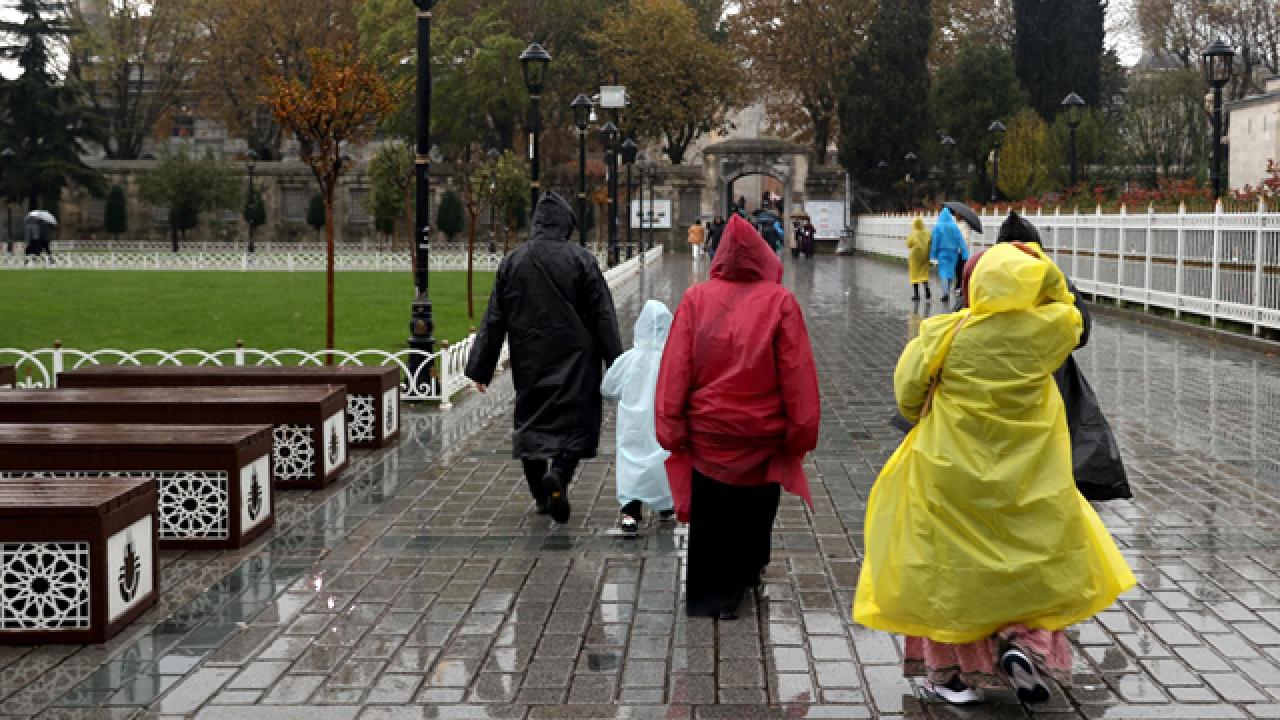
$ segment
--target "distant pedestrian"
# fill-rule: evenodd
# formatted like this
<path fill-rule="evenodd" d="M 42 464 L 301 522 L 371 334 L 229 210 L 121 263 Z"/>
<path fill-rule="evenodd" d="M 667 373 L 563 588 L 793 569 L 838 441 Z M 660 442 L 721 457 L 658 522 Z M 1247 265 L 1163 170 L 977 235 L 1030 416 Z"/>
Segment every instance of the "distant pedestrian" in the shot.
<path fill-rule="evenodd" d="M 662 355 L 672 322 L 672 315 L 667 306 L 656 300 L 648 300 L 634 326 L 634 347 L 622 354 L 605 375 L 601 389 L 605 398 L 619 401 L 616 425 L 616 471 L 617 497 L 620 507 L 619 527 L 625 534 L 635 534 L 642 519 L 642 507 L 647 504 L 659 511 L 660 517 L 665 520 L 674 517 L 674 503 L 668 482 L 665 462 L 670 454 L 661 447 L 656 436 L 654 402 Z"/>
<path fill-rule="evenodd" d="M 821 418 L 816 368 L 803 313 L 793 294 L 780 284 L 783 271 L 780 260 L 744 219 L 730 217 L 710 271 L 711 279 L 684 292 L 663 356 L 655 405 L 659 443 L 673 454 L 666 465 L 678 516 L 689 524 L 686 577 L 686 614 L 733 620 L 747 590 L 758 587 L 771 555 L 771 535 L 782 489 L 811 501 L 802 459 L 815 448 Z"/>
<path fill-rule="evenodd" d="M 907 237 L 909 278 L 913 291 L 912 299 L 916 301 L 920 299 L 919 292 L 920 286 L 923 285 L 926 299 L 932 298 L 929 285 L 930 253 L 930 236 L 921 217 L 916 217 L 913 223 L 912 230 Z"/>
<path fill-rule="evenodd" d="M 700 258 L 706 236 L 706 229 L 700 224 L 696 222 L 689 227 L 687 234 L 687 241 L 691 249 L 693 257 L 696 261 Z"/>
<path fill-rule="evenodd" d="M 508 341 L 516 396 L 512 455 L 522 461 L 527 484 L 540 514 L 550 514 L 556 522 L 565 523 L 571 515 L 567 489 L 580 459 L 596 457 L 602 414 L 600 389 L 603 372 L 622 352 L 613 299 L 593 255 L 569 239 L 577 221 L 570 206 L 553 191 L 541 195 L 533 219 L 530 240 L 507 256 L 500 265 L 488 307 L 465 371 L 483 393 L 495 373 L 504 341 Z"/>
<path fill-rule="evenodd" d="M 957 277 L 957 264 L 969 258 L 968 246 L 949 208 L 943 208 L 932 231 L 929 255 L 930 259 L 936 261 L 938 274 L 943 287 L 941 299 L 943 303 L 948 302 L 952 286 Z"/>
<path fill-rule="evenodd" d="M 986 251 L 971 277 L 971 310 L 924 319 L 919 336 L 906 346 L 893 376 L 900 413 L 917 424 L 886 463 L 871 490 L 864 527 L 865 551 L 854 606 L 854 620 L 868 627 L 904 634 L 904 674 L 924 677 L 928 691 L 956 705 L 980 702 L 979 689 L 1011 684 L 1023 703 L 1042 703 L 1051 697 L 1044 673 L 1065 685 L 1072 681 L 1071 645 L 1064 629 L 1104 611 L 1136 580 L 1093 507 L 1080 495 L 1073 480 L 1071 446 L 1062 402 L 1050 376 L 1077 345 L 1083 324 L 1061 272 L 1033 245 L 1003 244 Z"/>
<path fill-rule="evenodd" d="M 713 260 L 723 233 L 725 225 L 724 219 L 720 216 L 716 216 L 709 230 L 707 247 L 709 258 Z"/>
<path fill-rule="evenodd" d="M 801 230 L 802 244 L 801 251 L 806 257 L 813 258 L 816 251 L 816 228 L 811 221 L 806 219 L 803 223 Z"/>

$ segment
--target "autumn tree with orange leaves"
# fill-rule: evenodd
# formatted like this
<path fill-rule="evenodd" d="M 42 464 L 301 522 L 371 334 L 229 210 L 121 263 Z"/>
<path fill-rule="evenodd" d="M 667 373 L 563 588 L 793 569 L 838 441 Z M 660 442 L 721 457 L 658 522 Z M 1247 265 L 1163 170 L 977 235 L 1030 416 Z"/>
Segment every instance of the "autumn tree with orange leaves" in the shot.
<path fill-rule="evenodd" d="M 300 157 L 311 169 L 320 187 L 325 209 L 326 254 L 326 346 L 330 351 L 335 347 L 334 318 L 334 200 L 339 180 L 350 161 L 344 157 L 344 145 L 363 143 L 370 138 L 378 125 L 391 113 L 395 105 L 395 96 L 407 89 L 390 85 L 372 64 L 359 57 L 352 46 L 346 45 L 338 53 L 312 49 L 307 53 L 311 68 L 310 82 L 306 84 L 295 78 L 272 73 L 267 79 L 269 92 L 263 99 L 282 128 L 295 136 L 300 146 Z"/>

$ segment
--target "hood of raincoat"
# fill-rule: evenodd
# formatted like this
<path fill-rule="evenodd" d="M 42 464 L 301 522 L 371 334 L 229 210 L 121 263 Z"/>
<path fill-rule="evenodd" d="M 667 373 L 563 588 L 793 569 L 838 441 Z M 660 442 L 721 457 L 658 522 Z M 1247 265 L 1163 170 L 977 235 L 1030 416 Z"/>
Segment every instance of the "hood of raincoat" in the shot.
<path fill-rule="evenodd" d="M 998 233 L 997 242 L 1001 243 L 1021 241 L 1041 244 L 1041 237 L 1035 226 L 1015 211 L 1011 211 L 1003 223 Z"/>
<path fill-rule="evenodd" d="M 569 204 L 555 192 L 547 191 L 540 196 L 532 221 L 531 241 L 543 241 L 562 242 L 568 240 L 576 227 L 576 215 Z"/>
<path fill-rule="evenodd" d="M 710 272 L 711 277 L 727 281 L 746 283 L 763 281 L 782 282 L 783 266 L 775 253 L 748 221 L 734 214 L 730 219 L 720 240 Z"/>
<path fill-rule="evenodd" d="M 635 325 L 633 339 L 634 347 L 645 350 L 654 350 L 661 351 L 665 345 L 672 323 L 673 315 L 664 303 L 656 300 L 647 300 Z"/>
<path fill-rule="evenodd" d="M 1001 243 L 985 251 L 975 265 L 969 284 L 969 300 L 974 313 L 980 315 L 1035 308 L 1050 303 L 1074 304 L 1074 298 L 1070 292 L 1062 272 L 1034 245 Z"/>
<path fill-rule="evenodd" d="M 917 216 L 914 220 L 912 225 L 913 231 L 922 232 L 926 229 L 922 218 Z"/>
<path fill-rule="evenodd" d="M 963 236 L 957 223 L 950 209 L 944 208 L 939 215 L 933 231 L 935 236 L 941 234 L 950 236 L 954 233 L 954 237 L 962 239 Z"/>

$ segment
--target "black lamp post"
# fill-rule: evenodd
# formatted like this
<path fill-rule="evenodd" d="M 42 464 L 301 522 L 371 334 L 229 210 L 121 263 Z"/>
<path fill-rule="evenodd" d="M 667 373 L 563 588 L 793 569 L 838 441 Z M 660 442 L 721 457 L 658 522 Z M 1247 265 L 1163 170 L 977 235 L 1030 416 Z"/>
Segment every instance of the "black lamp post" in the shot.
<path fill-rule="evenodd" d="M 956 142 L 954 138 L 948 135 L 944 135 L 941 140 L 943 152 L 944 170 L 944 180 L 943 197 L 944 201 L 949 199 L 951 187 L 951 169 L 952 155 Z"/>
<path fill-rule="evenodd" d="M 256 162 L 259 156 L 257 152 L 251 149 L 246 153 L 248 176 L 248 185 L 247 206 L 249 210 L 247 219 L 248 227 L 248 254 L 255 254 L 255 247 L 254 236 L 256 215 L 255 190 L 255 174 Z"/>
<path fill-rule="evenodd" d="M 889 168 L 889 164 L 886 160 L 882 160 L 877 163 L 876 168 L 877 183 L 880 187 L 882 201 L 886 210 L 890 207 L 887 201 L 889 193 L 887 192 Z"/>
<path fill-rule="evenodd" d="M 432 11 L 438 0 L 412 0 L 417 9 L 416 142 L 415 157 L 415 279 L 416 295 L 412 304 L 409 347 L 420 352 L 410 355 L 408 368 L 411 393 L 426 390 L 435 385 L 434 361 L 429 359 L 435 348 L 433 309 L 429 293 L 429 249 L 430 235 L 429 178 L 430 148 L 429 125 L 431 108 L 430 39 Z"/>
<path fill-rule="evenodd" d="M 1222 109 L 1222 89 L 1233 79 L 1235 50 L 1219 37 L 1201 52 L 1202 68 L 1206 82 L 1212 87 L 1213 95 L 1213 151 L 1211 176 L 1215 201 L 1221 198 L 1224 186 L 1221 167 L 1223 126 Z"/>
<path fill-rule="evenodd" d="M 8 173 L 16 160 L 16 153 L 10 148 L 6 147 L 3 151 L 0 151 L 0 180 L 6 179 Z M 6 249 L 8 254 L 13 254 L 12 221 L 12 217 L 9 194 L 6 189 L 5 194 L 6 216 Z"/>
<path fill-rule="evenodd" d="M 618 235 L 618 179 L 617 174 L 619 130 L 613 122 L 606 122 L 601 131 L 606 147 L 607 182 L 608 198 L 608 254 L 610 267 L 619 263 Z"/>
<path fill-rule="evenodd" d="M 656 228 L 656 184 L 658 177 L 658 172 L 656 162 L 647 166 L 649 182 L 649 212 L 648 216 L 649 232 L 648 237 L 644 244 L 643 251 L 646 252 L 652 248 L 654 243 Z"/>
<path fill-rule="evenodd" d="M 489 179 L 490 208 L 489 229 L 489 246 L 488 250 L 490 254 L 496 254 L 496 181 L 500 154 L 498 150 L 491 148 L 487 153 L 490 174 Z"/>
<path fill-rule="evenodd" d="M 1077 131 L 1082 119 L 1083 109 L 1087 103 L 1077 94 L 1071 91 L 1064 99 L 1061 104 L 1066 114 L 1067 123 L 1069 128 L 1070 183 L 1070 187 L 1074 189 L 1078 183 Z"/>
<path fill-rule="evenodd" d="M 622 161 L 626 166 L 627 178 L 626 176 L 628 207 L 626 226 L 626 256 L 628 260 L 633 257 L 632 230 L 632 219 L 631 204 L 634 192 L 632 169 L 638 155 L 638 148 L 633 139 L 629 138 L 621 144 L 621 151 Z"/>
<path fill-rule="evenodd" d="M 988 129 L 993 136 L 993 168 L 991 192 L 991 197 L 994 202 L 999 199 L 998 180 L 1000 154 L 1003 138 L 1006 128 L 1004 124 L 998 120 L 992 122 Z"/>
<path fill-rule="evenodd" d="M 540 96 L 544 87 L 547 68 L 551 60 L 549 53 L 537 42 L 532 42 L 520 56 L 524 80 L 530 96 L 530 112 L 528 120 L 529 152 L 531 167 L 531 199 L 530 212 L 535 212 L 540 192 L 539 157 L 540 116 L 539 109 Z"/>
<path fill-rule="evenodd" d="M 904 155 L 904 161 L 907 171 L 906 179 L 908 186 L 908 199 L 907 208 L 908 212 L 914 204 L 914 194 L 915 174 L 918 158 L 917 154 L 913 152 L 909 152 Z"/>
<path fill-rule="evenodd" d="M 578 131 L 579 141 L 578 186 L 577 206 L 580 244 L 585 247 L 587 225 L 586 220 L 586 205 L 587 201 L 585 172 L 586 168 L 586 136 L 594 106 L 590 98 L 584 94 L 580 94 L 571 102 L 575 125 Z"/>

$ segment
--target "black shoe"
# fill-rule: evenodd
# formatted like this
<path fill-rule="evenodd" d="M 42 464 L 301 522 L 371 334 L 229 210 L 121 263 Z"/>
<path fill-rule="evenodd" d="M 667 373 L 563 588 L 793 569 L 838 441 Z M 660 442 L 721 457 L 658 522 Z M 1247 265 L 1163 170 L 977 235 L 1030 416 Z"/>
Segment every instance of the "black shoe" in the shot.
<path fill-rule="evenodd" d="M 911 298 L 913 302 L 919 302 L 920 298 L 919 294 L 917 293 L 913 294 L 912 298 Z"/>
<path fill-rule="evenodd" d="M 936 684 L 926 680 L 924 686 L 927 691 L 950 704 L 960 706 L 978 703 L 982 701 L 982 696 L 975 690 L 966 685 L 957 674 L 947 684 Z"/>
<path fill-rule="evenodd" d="M 659 520 L 662 522 L 670 522 L 675 520 L 675 508 L 670 508 L 659 512 Z"/>
<path fill-rule="evenodd" d="M 1048 685 L 1044 682 L 1031 660 L 1019 649 L 1015 647 L 1011 647 L 1002 653 L 1000 660 L 1000 667 L 1008 677 L 1021 703 L 1026 704 L 1044 703 L 1050 699 L 1050 691 Z"/>
<path fill-rule="evenodd" d="M 927 283 L 924 287 L 925 293 L 926 300 L 927 299 L 931 299 L 931 291 Z"/>
<path fill-rule="evenodd" d="M 570 519 L 570 507 L 565 484 L 556 470 L 550 470 L 543 480 L 543 489 L 546 496 L 550 514 L 555 522 L 564 524 Z"/>
<path fill-rule="evenodd" d="M 619 522 L 619 527 L 622 532 L 630 537 L 638 534 L 638 523 L 636 518 L 626 513 L 622 513 Z"/>
<path fill-rule="evenodd" d="M 940 299 L 942 303 L 946 303 L 949 302 L 949 295 L 947 294 L 943 294 Z"/>

